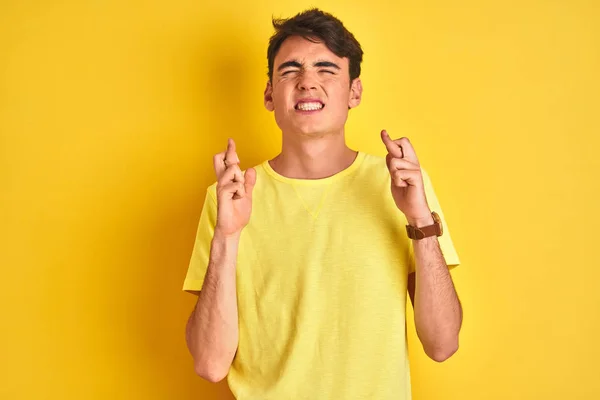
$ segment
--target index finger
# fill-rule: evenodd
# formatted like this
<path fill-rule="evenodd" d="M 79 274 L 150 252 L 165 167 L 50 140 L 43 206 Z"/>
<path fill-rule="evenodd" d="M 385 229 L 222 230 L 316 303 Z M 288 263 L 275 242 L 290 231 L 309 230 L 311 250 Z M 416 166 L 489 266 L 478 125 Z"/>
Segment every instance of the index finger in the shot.
<path fill-rule="evenodd" d="M 238 164 L 240 161 L 237 155 L 236 151 L 236 147 L 235 143 L 233 139 L 229 138 L 228 141 L 228 147 L 226 153 L 225 159 L 227 160 L 227 166 L 234 164 Z"/>
<path fill-rule="evenodd" d="M 403 150 L 396 142 L 391 139 L 386 130 L 382 130 L 381 132 L 381 136 L 384 143 L 388 151 L 393 157 L 398 158 L 402 158 L 404 157 Z"/>

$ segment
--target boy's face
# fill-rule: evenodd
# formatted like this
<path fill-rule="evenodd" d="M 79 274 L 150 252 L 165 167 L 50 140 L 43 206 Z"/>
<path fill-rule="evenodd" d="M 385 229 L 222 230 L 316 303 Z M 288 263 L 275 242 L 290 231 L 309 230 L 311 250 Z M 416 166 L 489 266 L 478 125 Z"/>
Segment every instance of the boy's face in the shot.
<path fill-rule="evenodd" d="M 299 36 L 293 36 L 286 39 L 281 46 L 274 60 L 272 83 L 268 81 L 264 96 L 265 107 L 270 111 L 274 111 L 277 124 L 283 132 L 315 137 L 342 132 L 348 115 L 348 109 L 359 105 L 362 91 L 360 79 L 356 78 L 350 86 L 349 73 L 349 60 L 335 55 L 322 43 L 314 43 Z"/>

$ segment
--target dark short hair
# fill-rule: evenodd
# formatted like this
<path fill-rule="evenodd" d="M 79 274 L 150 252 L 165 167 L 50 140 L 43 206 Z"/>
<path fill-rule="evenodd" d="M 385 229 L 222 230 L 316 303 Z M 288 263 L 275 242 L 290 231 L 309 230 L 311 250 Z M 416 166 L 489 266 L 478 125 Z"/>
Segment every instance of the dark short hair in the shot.
<path fill-rule="evenodd" d="M 349 68 L 350 82 L 360 76 L 363 53 L 361 46 L 352 33 L 347 30 L 339 19 L 330 14 L 314 8 L 302 12 L 289 19 L 271 19 L 276 32 L 270 39 L 267 53 L 269 81 L 272 81 L 274 64 L 274 60 L 283 42 L 290 36 L 300 36 L 315 43 L 324 43 L 330 51 L 339 57 L 349 59 Z"/>

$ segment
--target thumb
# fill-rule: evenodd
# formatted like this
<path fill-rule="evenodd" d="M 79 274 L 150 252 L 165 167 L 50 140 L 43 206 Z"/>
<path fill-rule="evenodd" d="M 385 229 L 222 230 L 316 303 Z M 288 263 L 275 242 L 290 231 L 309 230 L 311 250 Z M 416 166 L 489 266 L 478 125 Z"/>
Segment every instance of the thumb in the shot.
<path fill-rule="evenodd" d="M 256 171 L 254 168 L 250 168 L 245 171 L 244 175 L 245 187 L 246 194 L 251 197 L 253 189 L 256 183 Z"/>

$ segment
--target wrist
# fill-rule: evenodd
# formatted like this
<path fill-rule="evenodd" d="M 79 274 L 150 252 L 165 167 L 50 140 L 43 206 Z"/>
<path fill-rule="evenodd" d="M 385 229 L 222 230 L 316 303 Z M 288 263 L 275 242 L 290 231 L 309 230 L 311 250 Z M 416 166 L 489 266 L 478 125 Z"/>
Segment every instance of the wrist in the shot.
<path fill-rule="evenodd" d="M 233 243 L 240 240 L 241 230 L 236 232 L 230 233 L 228 233 L 224 232 L 217 227 L 214 232 L 213 239 L 214 240 L 218 240 L 222 242 Z"/>
<path fill-rule="evenodd" d="M 210 260 L 212 262 L 219 265 L 228 265 L 235 266 L 237 258 L 240 237 L 239 233 L 228 235 L 216 230 L 211 243 Z"/>
<path fill-rule="evenodd" d="M 436 222 L 435 221 L 430 211 L 429 213 L 424 215 L 420 217 L 407 217 L 407 220 L 408 224 L 416 228 L 419 228 L 432 225 Z"/>

